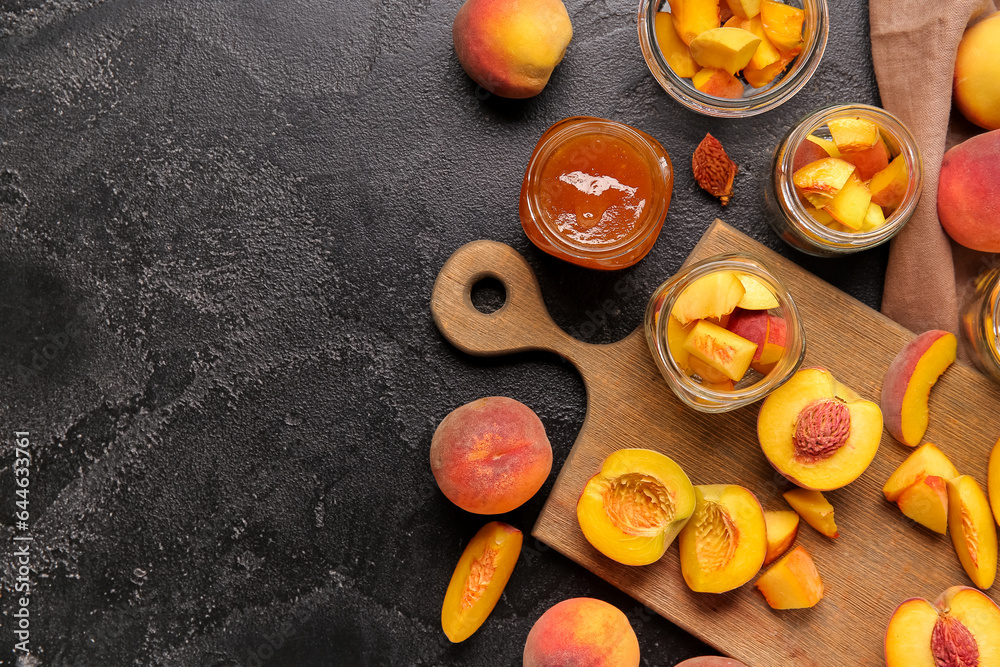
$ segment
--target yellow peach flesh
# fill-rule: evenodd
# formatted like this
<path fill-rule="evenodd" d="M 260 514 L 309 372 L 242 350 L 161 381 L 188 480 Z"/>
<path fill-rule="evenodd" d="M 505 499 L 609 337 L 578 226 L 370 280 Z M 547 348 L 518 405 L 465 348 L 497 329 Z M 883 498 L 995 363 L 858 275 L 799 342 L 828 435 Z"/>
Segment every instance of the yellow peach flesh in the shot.
<path fill-rule="evenodd" d="M 691 56 L 699 65 L 723 70 L 733 75 L 747 66 L 762 40 L 749 31 L 738 28 L 719 27 L 704 32 L 693 39 L 689 44 Z"/>
<path fill-rule="evenodd" d="M 991 588 L 995 578 L 997 565 L 997 538 L 996 527 L 987 498 L 973 477 L 962 475 L 947 482 L 948 487 L 949 517 L 948 526 L 956 553 L 963 567 L 975 585 L 983 589 Z"/>
<path fill-rule="evenodd" d="M 794 511 L 764 511 L 766 529 L 767 549 L 764 565 L 768 565 L 784 553 L 794 541 L 798 531 L 799 517 Z"/>
<path fill-rule="evenodd" d="M 854 232 L 862 229 L 871 199 L 871 193 L 865 185 L 858 177 L 856 173 L 852 173 L 845 185 L 824 208 L 834 219 Z"/>
<path fill-rule="evenodd" d="M 822 580 L 812 558 L 804 548 L 800 546 L 795 548 L 773 566 L 758 579 L 756 586 L 763 594 L 769 606 L 780 610 L 809 608 L 814 606 L 822 599 L 824 592 Z"/>
<path fill-rule="evenodd" d="M 784 52 L 789 52 L 800 48 L 802 41 L 802 28 L 805 17 L 804 10 L 770 0 L 763 0 L 760 9 L 760 15 L 764 29 L 768 37 L 775 47 Z"/>
<path fill-rule="evenodd" d="M 640 449 L 624 449 L 611 454 L 604 462 L 600 471 L 588 481 L 577 504 L 577 517 L 584 536 L 599 551 L 615 561 L 629 565 L 646 565 L 660 558 L 691 516 L 695 506 L 694 490 L 684 472 L 672 459 L 655 451 Z"/>
<path fill-rule="evenodd" d="M 682 326 L 695 320 L 724 316 L 732 312 L 744 296 L 746 291 L 736 274 L 730 271 L 718 271 L 701 277 L 689 284 L 675 301 L 671 313 Z"/>
<path fill-rule="evenodd" d="M 678 538 L 682 574 L 689 588 L 696 592 L 722 593 L 738 587 L 750 580 L 759 570 L 766 554 L 766 527 L 762 508 L 753 493 L 738 485 L 696 485 L 695 492 L 697 500 L 695 511 Z"/>
<path fill-rule="evenodd" d="M 902 603 L 896 610 L 890 619 L 885 638 L 885 657 L 887 667 L 938 667 L 930 648 L 933 629 L 939 617 L 938 611 L 925 599 L 911 599 Z"/>
<path fill-rule="evenodd" d="M 744 92 L 744 87 L 740 80 L 725 70 L 713 68 L 702 68 L 692 78 L 692 85 L 698 90 L 706 94 L 728 99 L 736 99 L 741 98 Z"/>
<path fill-rule="evenodd" d="M 768 287 L 752 276 L 745 274 L 737 274 L 737 277 L 742 284 L 745 290 L 744 296 L 736 306 L 746 310 L 768 310 L 774 308 L 778 308 L 780 304 L 777 298 Z"/>
<path fill-rule="evenodd" d="M 946 481 L 959 475 L 958 471 L 944 453 L 932 443 L 926 443 L 912 452 L 891 475 L 883 487 L 883 492 L 887 500 L 891 502 L 896 502 L 905 490 L 920 479 L 927 476 L 937 476 Z"/>
<path fill-rule="evenodd" d="M 1000 439 L 991 450 L 988 467 L 988 482 L 987 484 L 990 504 L 995 518 L 1000 522 Z"/>
<path fill-rule="evenodd" d="M 702 319 L 693 328 L 684 343 L 684 349 L 690 354 L 721 373 L 734 382 L 739 381 L 746 373 L 757 349 L 757 345 L 719 326 Z"/>
<path fill-rule="evenodd" d="M 671 0 L 670 7 L 676 30 L 682 41 L 689 45 L 699 35 L 709 30 L 720 27 L 719 0 Z"/>
<path fill-rule="evenodd" d="M 783 496 L 796 513 L 812 527 L 826 536 L 832 538 L 839 538 L 839 532 L 835 523 L 834 508 L 819 491 L 797 488 L 784 493 Z"/>
<path fill-rule="evenodd" d="M 880 403 L 885 417 L 885 424 L 891 435 L 902 443 L 913 447 L 918 445 L 926 432 L 929 422 L 929 402 L 931 390 L 945 370 L 956 360 L 957 340 L 953 333 L 937 330 L 931 330 L 919 335 L 904 346 L 891 363 L 885 375 Z"/>
<path fill-rule="evenodd" d="M 859 118 L 841 118 L 828 121 L 828 127 L 833 141 L 841 152 L 847 152 L 858 151 L 870 148 L 876 145 L 880 135 L 877 125 L 870 121 Z"/>
<path fill-rule="evenodd" d="M 734 16 L 744 19 L 752 18 L 758 15 L 760 11 L 761 0 L 727 0 L 727 3 Z"/>
<path fill-rule="evenodd" d="M 868 183 L 869 190 L 872 194 L 872 202 L 877 204 L 887 211 L 893 210 L 901 204 L 909 185 L 909 171 L 902 153 L 892 160 L 886 168 L 876 173 Z"/>
<path fill-rule="evenodd" d="M 839 158 L 825 158 L 811 163 L 793 173 L 793 182 L 804 194 L 815 193 L 830 196 L 836 195 L 847 183 L 856 168 L 855 166 Z"/>
<path fill-rule="evenodd" d="M 697 64 L 691 56 L 688 46 L 683 42 L 677 33 L 671 14 L 667 12 L 658 12 L 654 18 L 654 26 L 657 43 L 668 65 L 677 76 L 684 78 L 691 78 L 696 74 L 699 68 Z"/>
<path fill-rule="evenodd" d="M 948 521 L 948 497 L 946 481 L 939 476 L 928 476 L 919 480 L 903 491 L 898 500 L 898 505 L 903 514 L 914 521 L 940 534 L 946 534 Z"/>

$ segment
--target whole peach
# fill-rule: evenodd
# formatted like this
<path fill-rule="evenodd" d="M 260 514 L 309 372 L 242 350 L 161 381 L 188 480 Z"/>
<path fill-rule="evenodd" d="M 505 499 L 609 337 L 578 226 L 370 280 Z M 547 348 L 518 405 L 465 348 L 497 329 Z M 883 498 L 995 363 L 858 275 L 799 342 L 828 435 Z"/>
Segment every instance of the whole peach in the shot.
<path fill-rule="evenodd" d="M 453 39 L 455 51 L 462 66 L 468 75 L 489 92 L 508 98 L 527 98 L 538 94 L 548 82 L 552 71 L 562 59 L 572 36 L 572 24 L 562 0 L 467 0 L 459 10 L 453 24 Z"/>
<path fill-rule="evenodd" d="M 954 81 L 954 95 L 957 106 L 968 120 L 988 130 L 1000 129 L 1000 12 L 997 12 L 966 31 L 959 45 L 956 58 Z"/>
<path fill-rule="evenodd" d="M 945 154 L 941 168 L 938 185 L 938 218 L 946 231 L 958 244 L 983 252 L 1000 252 L 1000 129 L 975 136 L 952 148 Z"/>
<path fill-rule="evenodd" d="M 505 397 L 486 397 L 456 408 L 443 419 L 433 435 L 430 451 L 430 460 L 433 474 L 443 494 L 461 508 L 477 514 L 498 514 L 511 511 L 530 499 L 545 482 L 552 466 L 552 449 L 540 420 L 532 410 L 516 400 Z"/>
<path fill-rule="evenodd" d="M 572 598 L 561 602 L 548 609 L 534 624 L 528 635 L 523 654 L 523 667 L 637 667 L 640 663 L 640 653 L 637 638 L 625 614 L 611 604 L 591 598 Z"/>

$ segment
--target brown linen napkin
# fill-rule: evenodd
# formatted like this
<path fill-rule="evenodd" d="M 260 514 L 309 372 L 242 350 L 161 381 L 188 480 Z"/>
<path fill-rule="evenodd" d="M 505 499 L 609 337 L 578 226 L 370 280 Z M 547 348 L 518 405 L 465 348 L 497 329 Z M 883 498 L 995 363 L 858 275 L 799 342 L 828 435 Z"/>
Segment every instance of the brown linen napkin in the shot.
<path fill-rule="evenodd" d="M 937 181 L 948 135 L 954 65 L 958 44 L 967 25 L 997 9 L 996 0 L 869 0 L 873 60 L 883 107 L 900 118 L 916 137 L 922 156 L 924 171 L 923 193 L 918 208 L 904 229 L 892 242 L 881 308 L 885 315 L 917 333 L 932 329 L 943 329 L 958 334 L 958 301 L 965 286 L 956 282 L 956 274 L 964 282 L 982 266 L 982 254 L 955 246 L 939 224 L 937 216 Z"/>

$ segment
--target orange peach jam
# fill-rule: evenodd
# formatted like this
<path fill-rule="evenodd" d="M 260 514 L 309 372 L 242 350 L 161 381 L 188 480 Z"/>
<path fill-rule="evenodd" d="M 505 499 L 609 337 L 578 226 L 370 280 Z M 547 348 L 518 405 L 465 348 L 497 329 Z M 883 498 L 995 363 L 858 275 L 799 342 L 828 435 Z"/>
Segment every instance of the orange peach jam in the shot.
<path fill-rule="evenodd" d="M 669 206 L 673 180 L 669 158 L 660 144 L 647 135 L 626 125 L 601 119 L 580 117 L 566 119 L 550 127 L 539 141 L 527 167 L 521 193 L 520 216 L 525 233 L 534 244 L 549 254 L 585 267 L 603 269 L 623 268 L 638 262 L 650 250 L 658 235 Z"/>
<path fill-rule="evenodd" d="M 542 168 L 539 197 L 542 214 L 565 237 L 584 245 L 603 245 L 617 243 L 626 238 L 639 227 L 652 195 L 652 177 L 647 163 L 633 146 L 612 135 L 593 133 L 573 137 L 557 148 Z"/>

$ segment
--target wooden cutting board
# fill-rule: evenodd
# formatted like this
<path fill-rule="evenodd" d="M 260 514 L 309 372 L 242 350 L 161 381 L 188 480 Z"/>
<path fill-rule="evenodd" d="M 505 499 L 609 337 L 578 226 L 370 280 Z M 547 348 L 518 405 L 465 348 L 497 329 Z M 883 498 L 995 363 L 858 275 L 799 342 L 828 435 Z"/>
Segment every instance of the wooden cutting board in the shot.
<path fill-rule="evenodd" d="M 910 597 L 934 598 L 950 585 L 972 585 L 959 564 L 950 540 L 909 521 L 881 494 L 881 486 L 911 450 L 884 433 L 878 456 L 863 476 L 848 487 L 826 494 L 834 506 L 841 537 L 830 540 L 803 523 L 797 539 L 814 558 L 824 580 L 826 596 L 813 610 L 772 611 L 752 583 L 725 595 L 698 594 L 688 591 L 680 572 L 676 545 L 656 564 L 633 568 L 610 561 L 588 544 L 578 526 L 574 509 L 582 488 L 608 454 L 621 448 L 642 447 L 661 451 L 677 461 L 695 484 L 736 483 L 754 490 L 765 509 L 789 509 L 779 494 L 791 486 L 768 465 L 758 446 L 755 427 L 759 404 L 721 415 L 703 414 L 685 407 L 671 392 L 654 364 L 641 328 L 619 342 L 606 345 L 586 345 L 560 330 L 548 315 L 534 274 L 521 255 L 506 245 L 478 240 L 459 249 L 442 268 L 432 293 L 431 310 L 439 330 L 456 347 L 472 355 L 497 355 L 526 350 L 549 350 L 566 358 L 578 368 L 587 389 L 588 405 L 584 424 L 534 528 L 533 535 L 715 648 L 754 667 L 882 665 L 884 628 L 897 604 Z M 804 366 L 823 366 L 866 398 L 878 401 L 884 372 L 895 355 L 914 334 L 718 220 L 705 234 L 687 261 L 733 251 L 748 252 L 764 260 L 789 289 L 804 321 L 807 344 Z M 958 362 L 940 378 L 931 396 L 931 419 L 926 439 L 944 449 L 961 473 L 973 475 L 985 489 L 988 454 L 1000 435 L 1000 387 Z M 506 286 L 505 306 L 487 316 L 473 308 L 470 288 L 483 277 L 496 277 Z"/>

